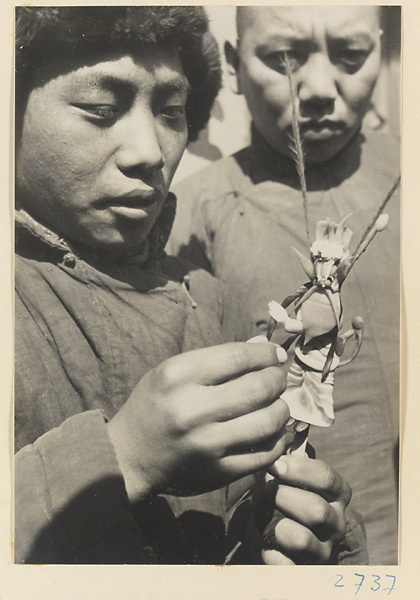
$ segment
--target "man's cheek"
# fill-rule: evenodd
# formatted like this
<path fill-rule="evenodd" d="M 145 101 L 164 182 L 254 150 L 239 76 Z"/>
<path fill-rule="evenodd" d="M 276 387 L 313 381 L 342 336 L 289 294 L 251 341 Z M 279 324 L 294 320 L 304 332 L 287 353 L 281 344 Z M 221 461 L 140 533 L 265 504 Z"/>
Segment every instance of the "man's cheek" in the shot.
<path fill-rule="evenodd" d="M 349 111 L 358 117 L 362 118 L 369 105 L 373 89 L 373 86 L 368 82 L 360 81 L 358 82 L 354 82 L 353 85 L 348 86 L 344 94 L 345 102 Z"/>
<path fill-rule="evenodd" d="M 374 50 L 370 55 L 365 62 L 362 68 L 361 72 L 361 76 L 368 80 L 373 87 L 376 83 L 380 70 L 381 63 L 381 59 L 380 52 Z"/>
<path fill-rule="evenodd" d="M 258 93 L 261 95 L 269 88 L 277 86 L 281 75 L 271 68 L 268 67 L 264 62 L 257 58 L 253 59 L 255 60 L 250 61 L 242 68 L 241 78 L 244 88 L 248 88 L 248 92 L 253 89 L 254 93 Z"/>
<path fill-rule="evenodd" d="M 369 103 L 372 94 L 377 81 L 377 74 L 379 65 L 376 65 L 376 61 L 365 64 L 361 71 L 347 81 L 343 87 L 345 96 L 348 100 L 348 103 L 354 106 L 364 106 Z"/>
<path fill-rule="evenodd" d="M 168 165 L 167 173 L 168 172 L 171 179 L 175 172 L 187 146 L 187 132 L 174 137 L 171 143 L 167 145 L 168 150 L 166 156 L 166 162 Z"/>
<path fill-rule="evenodd" d="M 278 80 L 268 82 L 265 86 L 260 88 L 260 96 L 264 104 L 264 105 L 259 108 L 263 111 L 268 107 L 273 113 L 282 114 L 290 103 L 290 97 L 288 88 L 284 86 L 282 82 Z"/>

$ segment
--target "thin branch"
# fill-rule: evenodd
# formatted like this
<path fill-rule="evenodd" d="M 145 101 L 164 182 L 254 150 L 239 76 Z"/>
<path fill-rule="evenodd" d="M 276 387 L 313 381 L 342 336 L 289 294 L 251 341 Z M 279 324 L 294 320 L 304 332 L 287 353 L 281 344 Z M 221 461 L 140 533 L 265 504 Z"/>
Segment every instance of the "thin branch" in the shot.
<path fill-rule="evenodd" d="M 384 199 L 374 216 L 371 222 L 366 229 L 358 245 L 353 253 L 355 257 L 358 257 L 358 253 L 363 244 L 373 228 L 374 228 L 376 222 L 383 212 L 386 206 L 396 190 L 400 184 L 401 179 L 401 175 L 399 175 Z"/>
<path fill-rule="evenodd" d="M 311 246 L 311 240 L 309 230 L 308 203 L 307 196 L 307 188 L 305 174 L 305 169 L 304 156 L 301 139 L 297 112 L 298 100 L 295 87 L 292 76 L 292 70 L 289 57 L 286 52 L 284 62 L 285 69 L 289 84 L 289 89 L 292 102 L 292 131 L 290 147 L 293 153 L 297 169 L 300 182 L 303 201 L 303 209 L 306 229 L 306 233 L 309 246 Z"/>

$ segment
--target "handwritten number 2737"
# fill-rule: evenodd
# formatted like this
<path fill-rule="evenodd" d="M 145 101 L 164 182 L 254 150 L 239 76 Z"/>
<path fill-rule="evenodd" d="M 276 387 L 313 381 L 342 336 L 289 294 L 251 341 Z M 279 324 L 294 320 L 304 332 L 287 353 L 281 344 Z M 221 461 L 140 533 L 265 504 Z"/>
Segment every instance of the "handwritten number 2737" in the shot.
<path fill-rule="evenodd" d="M 357 573 L 353 573 L 355 577 L 360 578 L 353 584 L 356 589 L 354 594 L 357 595 L 362 587 L 365 588 L 369 585 L 370 591 L 375 592 L 381 590 L 389 595 L 394 590 L 396 581 L 396 576 L 386 574 L 382 579 L 389 578 L 388 580 L 383 581 L 382 586 L 381 583 L 381 576 L 373 574 L 369 576 Z M 340 574 L 336 574 L 337 579 L 335 583 L 335 587 L 340 588 L 346 587 L 345 585 L 344 576 Z M 390 583 L 389 587 L 383 587 L 383 585 Z M 391 578 L 392 583 L 388 582 Z"/>

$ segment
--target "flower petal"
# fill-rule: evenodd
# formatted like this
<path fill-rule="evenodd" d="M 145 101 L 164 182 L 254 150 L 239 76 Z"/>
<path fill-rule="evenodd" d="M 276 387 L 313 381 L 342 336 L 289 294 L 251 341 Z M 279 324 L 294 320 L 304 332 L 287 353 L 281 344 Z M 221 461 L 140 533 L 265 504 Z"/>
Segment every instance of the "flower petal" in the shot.
<path fill-rule="evenodd" d="M 288 318 L 289 318 L 286 309 L 279 303 L 275 301 L 270 301 L 268 305 L 269 315 L 279 323 L 283 323 L 283 325 Z"/>

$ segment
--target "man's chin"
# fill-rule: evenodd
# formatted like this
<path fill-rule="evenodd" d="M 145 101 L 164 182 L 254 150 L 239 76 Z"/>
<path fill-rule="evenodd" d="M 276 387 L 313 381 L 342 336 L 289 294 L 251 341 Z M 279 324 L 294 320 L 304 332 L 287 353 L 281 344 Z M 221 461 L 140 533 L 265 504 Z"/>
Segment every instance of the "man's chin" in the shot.
<path fill-rule="evenodd" d="M 139 256 L 145 253 L 145 249 L 148 244 L 143 238 L 144 236 L 138 235 L 134 237 L 127 237 L 116 235 L 111 235 L 106 238 L 98 237 L 86 237 L 73 242 L 73 244 L 81 256 L 96 256 L 97 259 L 103 259 L 109 262 L 118 262 L 124 257 L 128 257 Z"/>
<path fill-rule="evenodd" d="M 344 149 L 351 139 L 351 135 L 344 138 L 338 138 L 322 140 L 305 140 L 304 147 L 305 165 L 309 167 L 324 163 L 336 157 Z"/>
<path fill-rule="evenodd" d="M 301 139 L 305 165 L 307 167 L 318 165 L 330 160 L 337 156 L 350 142 L 359 130 L 359 126 L 355 129 L 347 130 L 331 129 L 325 128 L 325 130 L 313 131 L 302 131 L 301 135 Z M 286 146 L 282 141 L 279 145 L 277 140 L 271 145 L 280 155 L 285 156 L 293 161 L 296 161 L 296 155 L 292 149 L 292 144 Z M 280 140 L 289 139 L 291 138 L 283 132 Z"/>

